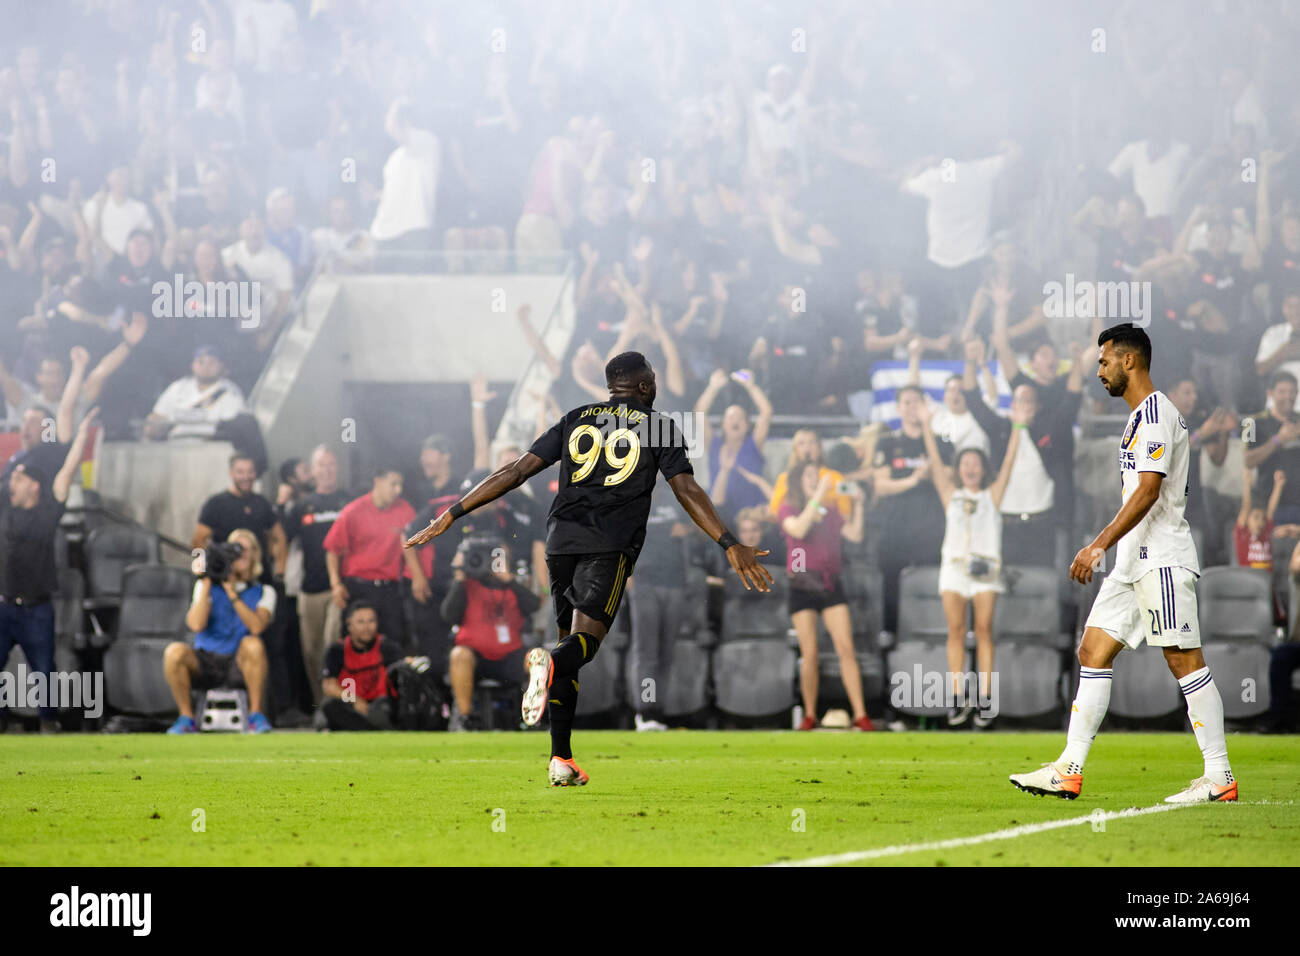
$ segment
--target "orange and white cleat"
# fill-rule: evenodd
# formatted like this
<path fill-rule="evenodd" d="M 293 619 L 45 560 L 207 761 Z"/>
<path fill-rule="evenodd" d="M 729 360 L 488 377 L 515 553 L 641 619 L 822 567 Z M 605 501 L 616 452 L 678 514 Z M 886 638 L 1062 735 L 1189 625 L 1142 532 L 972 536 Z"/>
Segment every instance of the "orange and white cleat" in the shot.
<path fill-rule="evenodd" d="M 1082 783 L 1082 773 L 1067 774 L 1060 771 L 1054 763 L 1043 764 L 1039 770 L 1027 773 L 1010 775 L 1009 779 L 1012 784 L 1023 791 L 1041 796 L 1048 795 L 1068 799 L 1075 799 L 1080 795 Z"/>
<path fill-rule="evenodd" d="M 1238 785 L 1234 778 L 1225 783 L 1217 783 L 1204 776 L 1191 781 L 1187 788 L 1175 794 L 1165 798 L 1164 802 L 1172 804 L 1182 804 L 1212 802 L 1238 802 Z"/>
<path fill-rule="evenodd" d="M 554 669 L 552 657 L 548 651 L 543 648 L 536 648 L 529 651 L 525 658 L 525 663 L 529 676 L 529 683 L 522 699 L 522 718 L 525 725 L 534 726 L 539 722 L 546 709 Z"/>
<path fill-rule="evenodd" d="M 549 779 L 552 786 L 579 786 L 586 785 L 590 777 L 580 769 L 572 758 L 566 759 L 553 756 L 550 761 L 548 771 Z"/>

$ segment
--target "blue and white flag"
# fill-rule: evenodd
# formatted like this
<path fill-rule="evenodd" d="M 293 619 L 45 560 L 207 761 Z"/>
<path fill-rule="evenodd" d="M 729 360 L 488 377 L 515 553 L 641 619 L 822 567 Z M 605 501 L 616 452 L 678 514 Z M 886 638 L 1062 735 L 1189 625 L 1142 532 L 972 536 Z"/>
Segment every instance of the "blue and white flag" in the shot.
<path fill-rule="evenodd" d="M 871 387 L 870 422 L 884 422 L 890 429 L 897 429 L 900 424 L 896 401 L 897 390 L 910 382 L 909 362 L 892 360 L 875 363 L 872 367 Z M 919 369 L 919 384 L 936 406 L 942 405 L 945 384 L 952 375 L 962 376 L 965 366 L 963 361 L 934 360 L 921 362 Z M 998 392 L 997 410 L 1004 415 L 1010 409 L 1011 391 L 996 362 L 992 362 L 992 368 Z M 979 385 L 983 393 L 982 380 Z"/>

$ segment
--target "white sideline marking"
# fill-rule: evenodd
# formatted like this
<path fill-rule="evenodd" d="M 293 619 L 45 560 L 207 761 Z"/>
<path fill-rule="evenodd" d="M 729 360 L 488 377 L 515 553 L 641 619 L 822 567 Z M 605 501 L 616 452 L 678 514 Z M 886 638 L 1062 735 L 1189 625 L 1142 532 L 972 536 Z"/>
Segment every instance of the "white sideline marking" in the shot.
<path fill-rule="evenodd" d="M 909 853 L 962 847 L 1015 838 L 1067 827 L 1171 811 L 1201 804 L 1162 804 L 1152 806 L 1107 812 L 1102 814 L 1091 813 L 1083 816 L 1018 826 L 968 837 L 901 845 L 815 857 L 797 861 L 786 861 L 764 864 L 770 867 L 805 867 L 830 866 Z"/>

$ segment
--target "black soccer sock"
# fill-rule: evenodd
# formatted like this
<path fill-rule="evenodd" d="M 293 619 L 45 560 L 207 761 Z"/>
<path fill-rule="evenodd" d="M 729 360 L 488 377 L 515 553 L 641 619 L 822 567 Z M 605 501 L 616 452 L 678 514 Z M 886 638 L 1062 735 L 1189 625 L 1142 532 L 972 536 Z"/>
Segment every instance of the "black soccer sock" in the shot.
<path fill-rule="evenodd" d="M 593 659 L 600 646 L 600 640 L 585 632 L 573 632 L 560 640 L 552 655 L 554 669 L 553 678 L 556 683 L 563 677 L 575 676 L 580 668 Z"/>
<path fill-rule="evenodd" d="M 571 744 L 571 732 L 578 695 L 578 681 L 575 677 L 569 676 L 562 678 L 557 677 L 553 682 L 549 692 L 549 705 L 550 731 L 552 742 L 552 756 L 568 759 L 572 759 Z"/>

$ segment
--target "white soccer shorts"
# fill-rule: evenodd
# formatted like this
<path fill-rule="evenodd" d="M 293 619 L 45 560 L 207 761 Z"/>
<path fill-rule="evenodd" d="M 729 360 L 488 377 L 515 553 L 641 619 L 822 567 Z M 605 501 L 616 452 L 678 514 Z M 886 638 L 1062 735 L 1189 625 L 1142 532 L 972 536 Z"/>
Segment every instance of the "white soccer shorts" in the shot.
<path fill-rule="evenodd" d="M 1150 570 L 1135 583 L 1121 583 L 1109 577 L 1105 578 L 1094 601 L 1085 626 L 1100 628 L 1130 649 L 1137 649 L 1144 639 L 1152 646 L 1174 646 L 1185 649 L 1200 648 L 1201 642 L 1195 585 L 1198 574 L 1182 567 L 1165 567 Z"/>

